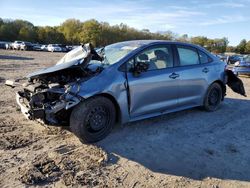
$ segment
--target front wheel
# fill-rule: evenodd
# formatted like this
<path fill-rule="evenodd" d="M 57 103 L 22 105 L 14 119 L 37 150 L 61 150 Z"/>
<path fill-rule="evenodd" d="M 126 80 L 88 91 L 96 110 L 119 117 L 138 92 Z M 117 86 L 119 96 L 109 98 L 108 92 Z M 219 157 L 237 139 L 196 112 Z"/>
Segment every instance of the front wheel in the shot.
<path fill-rule="evenodd" d="M 96 142 L 106 137 L 111 131 L 115 123 L 116 112 L 113 103 L 108 98 L 100 96 L 96 97 L 95 97 L 88 99 L 80 104 L 74 108 L 71 114 L 70 121 L 70 127 L 73 133 L 82 141 L 86 143 Z"/>
<path fill-rule="evenodd" d="M 214 83 L 209 87 L 204 100 L 204 104 L 203 108 L 204 107 L 206 111 L 211 111 L 209 112 L 217 110 L 222 100 L 222 90 L 221 86 L 217 83 Z"/>

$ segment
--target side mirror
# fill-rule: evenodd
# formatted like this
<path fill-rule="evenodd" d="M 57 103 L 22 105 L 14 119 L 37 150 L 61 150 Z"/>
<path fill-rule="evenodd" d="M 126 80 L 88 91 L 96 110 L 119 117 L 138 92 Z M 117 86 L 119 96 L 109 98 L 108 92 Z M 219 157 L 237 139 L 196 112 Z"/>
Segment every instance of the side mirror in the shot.
<path fill-rule="evenodd" d="M 148 70 L 149 66 L 149 64 L 144 62 L 137 62 L 135 66 L 132 70 L 134 76 L 136 77 L 140 75 L 142 71 L 143 72 L 146 72 Z"/>

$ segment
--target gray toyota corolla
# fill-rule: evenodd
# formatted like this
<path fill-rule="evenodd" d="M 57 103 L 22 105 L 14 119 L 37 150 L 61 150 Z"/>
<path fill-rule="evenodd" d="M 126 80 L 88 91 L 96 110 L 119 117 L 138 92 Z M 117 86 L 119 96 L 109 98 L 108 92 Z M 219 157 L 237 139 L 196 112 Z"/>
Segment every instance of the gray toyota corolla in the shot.
<path fill-rule="evenodd" d="M 244 87 L 241 80 L 230 71 L 226 69 L 226 64 L 222 62 L 203 48 L 191 44 L 176 42 L 148 40 L 141 40 L 139 41 L 129 41 L 117 43 L 101 48 L 96 51 L 90 44 L 86 44 L 79 47 L 66 54 L 56 65 L 33 73 L 27 76 L 27 81 L 22 85 L 23 89 L 16 94 L 16 99 L 23 113 L 27 118 L 32 120 L 36 119 L 48 124 L 56 125 L 69 124 L 72 131 L 84 142 L 95 142 L 107 136 L 116 122 L 124 123 L 152 117 L 193 107 L 202 106 L 208 111 L 213 111 L 217 110 L 226 93 L 226 83 L 236 92 L 245 95 Z M 17 82 L 6 81 L 6 85 L 17 86 Z"/>

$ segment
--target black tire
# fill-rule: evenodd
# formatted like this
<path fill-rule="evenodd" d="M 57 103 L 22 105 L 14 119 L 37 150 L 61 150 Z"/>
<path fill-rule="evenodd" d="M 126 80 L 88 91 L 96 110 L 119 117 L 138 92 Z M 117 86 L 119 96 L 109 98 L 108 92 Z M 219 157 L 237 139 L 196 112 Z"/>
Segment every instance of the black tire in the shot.
<path fill-rule="evenodd" d="M 203 106 L 206 111 L 212 112 L 217 110 L 222 100 L 223 94 L 221 86 L 217 83 L 213 83 L 208 89 L 204 99 L 204 106 Z"/>
<path fill-rule="evenodd" d="M 72 131 L 81 141 L 85 143 L 89 143 L 96 142 L 104 138 L 110 133 L 112 129 L 115 124 L 116 117 L 116 113 L 115 108 L 112 102 L 108 98 L 100 96 L 96 97 L 94 97 L 86 100 L 75 107 L 72 112 L 70 118 L 70 127 Z"/>

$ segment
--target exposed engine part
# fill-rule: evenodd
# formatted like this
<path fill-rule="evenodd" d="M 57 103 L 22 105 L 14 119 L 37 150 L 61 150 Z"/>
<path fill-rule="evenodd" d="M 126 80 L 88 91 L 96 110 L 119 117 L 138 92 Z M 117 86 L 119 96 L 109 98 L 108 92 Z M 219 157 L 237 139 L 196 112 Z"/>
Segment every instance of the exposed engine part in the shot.
<path fill-rule="evenodd" d="M 89 79 L 97 74 L 101 73 L 101 68 L 95 68 L 96 73 L 89 69 L 81 72 L 86 76 L 79 76 L 78 72 L 70 71 L 64 71 L 58 72 L 56 76 L 55 73 L 44 76 L 41 76 L 41 78 L 37 78 L 23 84 L 23 91 L 18 91 L 16 99 L 18 102 L 19 106 L 23 105 L 22 111 L 28 119 L 39 119 L 43 121 L 48 124 L 57 124 L 62 123 L 64 115 L 60 114 L 69 111 L 74 106 L 78 104 L 80 100 L 77 96 L 78 91 L 80 90 L 80 85 L 76 83 Z M 14 82 L 8 82 L 13 85 L 18 85 Z M 66 72 L 69 74 L 65 77 Z M 71 88 L 74 86 L 74 89 Z M 75 87 L 77 88 L 75 91 Z"/>

